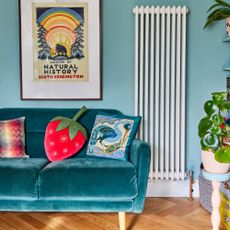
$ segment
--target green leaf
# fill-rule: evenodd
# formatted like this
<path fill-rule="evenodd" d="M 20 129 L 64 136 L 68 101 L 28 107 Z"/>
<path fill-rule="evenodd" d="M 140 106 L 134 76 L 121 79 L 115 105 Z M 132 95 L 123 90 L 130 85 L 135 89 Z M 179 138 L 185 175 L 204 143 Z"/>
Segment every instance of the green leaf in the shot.
<path fill-rule="evenodd" d="M 223 8 L 218 8 L 220 9 L 216 9 L 208 15 L 207 19 L 210 19 L 215 17 L 219 15 L 222 9 Z"/>
<path fill-rule="evenodd" d="M 59 124 L 56 130 L 57 132 L 69 127 L 71 124 L 72 120 L 70 119 L 65 118 L 65 119 L 62 120 Z"/>
<path fill-rule="evenodd" d="M 71 140 L 73 140 L 77 134 L 79 130 L 80 132 L 81 130 L 81 132 L 87 141 L 87 132 L 85 128 L 79 123 L 77 122 L 72 123 L 74 122 L 72 122 L 69 128 L 69 136 Z"/>
<path fill-rule="evenodd" d="M 222 96 L 222 98 L 226 99 L 227 95 L 227 92 L 214 92 L 210 94 L 213 96 L 218 95 Z"/>
<path fill-rule="evenodd" d="M 218 162 L 223 163 L 230 163 L 230 148 L 229 146 L 225 146 L 215 152 L 215 158 Z"/>
<path fill-rule="evenodd" d="M 220 106 L 219 104 L 219 110 L 222 112 L 226 112 L 226 109 L 223 105 L 222 103 Z"/>
<path fill-rule="evenodd" d="M 56 121 L 60 120 L 61 121 L 58 126 L 56 130 L 57 132 L 62 130 L 66 128 L 69 128 L 69 134 L 71 141 L 77 135 L 78 131 L 81 131 L 85 138 L 87 139 L 87 132 L 85 128 L 79 123 L 75 121 L 72 119 L 66 117 L 58 116 L 51 120 L 52 121 Z M 77 119 L 88 109 L 84 106 L 83 106 L 80 111 L 79 111 L 75 117 L 76 118 L 77 116 Z"/>
<path fill-rule="evenodd" d="M 222 129 L 218 126 L 213 126 L 211 129 L 211 133 L 212 133 L 218 136 L 222 135 Z"/>
<path fill-rule="evenodd" d="M 210 128 L 211 130 L 211 128 L 213 124 L 211 120 L 208 118 L 206 117 L 202 119 L 201 120 L 198 127 L 198 131 L 199 137 L 203 137 L 207 132 Z"/>
<path fill-rule="evenodd" d="M 211 148 L 209 148 L 205 145 L 204 144 L 201 138 L 200 142 L 202 150 L 207 151 L 211 150 L 209 149 Z"/>
<path fill-rule="evenodd" d="M 218 3 L 217 3 L 213 5 L 208 9 L 207 13 L 208 12 L 209 12 L 213 9 L 219 6 L 222 6 Z"/>
<path fill-rule="evenodd" d="M 222 0 L 216 0 L 217 3 L 223 6 L 230 7 L 230 4 Z"/>
<path fill-rule="evenodd" d="M 207 19 L 216 18 L 224 16 L 225 19 L 226 17 L 227 19 L 230 8 L 220 8 L 213 11 L 213 12 L 208 15 Z"/>
<path fill-rule="evenodd" d="M 207 18 L 206 23 L 204 27 L 205 28 L 206 28 L 211 24 L 214 22 L 225 19 L 230 16 L 230 8 L 219 8 L 221 9 L 217 9 L 210 14 Z"/>
<path fill-rule="evenodd" d="M 69 134 L 70 140 L 73 140 L 77 134 L 79 130 L 77 126 L 78 125 L 73 125 L 69 127 Z"/>
<path fill-rule="evenodd" d="M 87 140 L 88 139 L 87 135 L 87 131 L 86 130 L 81 124 L 77 122 L 79 130 L 81 131 L 83 135 L 86 139 Z"/>
<path fill-rule="evenodd" d="M 218 108 L 217 107 L 212 100 L 207 100 L 209 101 L 205 102 L 204 107 L 204 109 L 208 116 L 210 116 L 216 112 Z"/>
<path fill-rule="evenodd" d="M 212 121 L 215 125 L 220 125 L 224 123 L 224 118 L 219 114 L 217 114 L 213 116 L 212 117 L 211 119 Z"/>
<path fill-rule="evenodd" d="M 223 107 L 227 110 L 230 110 L 230 102 L 228 101 L 227 101 L 223 103 Z"/>
<path fill-rule="evenodd" d="M 226 99 L 227 94 L 222 92 L 215 92 L 217 93 L 212 93 L 212 99 L 213 101 L 217 106 L 223 103 Z"/>
<path fill-rule="evenodd" d="M 214 149 L 218 147 L 219 143 L 219 140 L 217 135 L 211 133 L 207 133 L 202 139 L 202 141 L 205 147 L 206 146 L 208 148 Z"/>
<path fill-rule="evenodd" d="M 223 20 L 225 17 L 221 17 L 214 19 L 212 18 L 207 20 L 205 24 L 204 28 L 205 30 L 208 26 L 217 21 Z"/>

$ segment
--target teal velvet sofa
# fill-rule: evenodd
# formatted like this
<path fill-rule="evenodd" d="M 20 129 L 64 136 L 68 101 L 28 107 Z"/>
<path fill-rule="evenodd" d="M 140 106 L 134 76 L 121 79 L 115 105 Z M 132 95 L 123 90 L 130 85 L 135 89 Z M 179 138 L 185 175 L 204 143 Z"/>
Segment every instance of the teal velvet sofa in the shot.
<path fill-rule="evenodd" d="M 0 120 L 6 120 L 15 118 L 25 116 L 26 146 L 26 153 L 31 157 L 18 159 L 0 158 L 0 211 L 16 211 L 63 212 L 119 212 L 121 223 L 121 227 L 124 220 L 125 212 L 141 213 L 144 207 L 150 160 L 150 148 L 148 144 L 136 139 L 132 143 L 128 162 L 123 161 L 91 157 L 86 155 L 87 144 L 78 154 L 71 158 L 58 162 L 49 162 L 46 156 L 44 148 L 44 137 L 46 126 L 51 119 L 57 116 L 73 117 L 78 109 L 13 108 L 4 108 L 0 110 Z M 94 124 L 95 117 L 99 111 L 115 114 L 121 113 L 116 110 L 107 110 L 89 109 L 79 121 L 86 127 L 89 136 Z"/>

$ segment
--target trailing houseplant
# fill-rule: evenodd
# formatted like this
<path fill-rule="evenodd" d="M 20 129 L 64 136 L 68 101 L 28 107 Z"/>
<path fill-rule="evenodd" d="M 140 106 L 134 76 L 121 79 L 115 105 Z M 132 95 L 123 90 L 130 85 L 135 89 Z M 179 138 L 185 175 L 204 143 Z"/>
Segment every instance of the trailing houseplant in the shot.
<path fill-rule="evenodd" d="M 212 97 L 210 100 L 206 101 L 204 105 L 204 109 L 206 116 L 201 119 L 199 123 L 198 130 L 202 151 L 202 159 L 204 167 L 207 160 L 206 158 L 213 158 L 213 160 L 218 162 L 226 166 L 226 168 L 229 167 L 230 159 L 230 121 L 223 115 L 230 110 L 230 102 L 226 100 L 227 93 L 223 92 L 216 92 L 212 93 Z M 228 166 L 225 164 L 229 164 Z M 209 171 L 211 170 L 206 170 Z"/>
<path fill-rule="evenodd" d="M 208 15 L 204 28 L 208 27 L 211 24 L 217 21 L 223 20 L 226 19 L 226 31 L 229 37 L 230 35 L 230 1 L 229 3 L 224 1 L 225 0 L 215 0 L 215 2 L 208 10 L 209 15 Z"/>

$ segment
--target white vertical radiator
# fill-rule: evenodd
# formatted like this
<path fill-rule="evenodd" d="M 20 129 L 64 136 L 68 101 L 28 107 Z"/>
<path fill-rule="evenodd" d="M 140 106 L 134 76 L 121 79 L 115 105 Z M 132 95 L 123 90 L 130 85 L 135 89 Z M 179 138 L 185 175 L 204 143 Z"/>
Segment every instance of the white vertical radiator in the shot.
<path fill-rule="evenodd" d="M 142 116 L 143 120 L 139 135 L 139 138 L 147 142 L 151 145 L 151 155 L 150 178 L 161 179 L 183 180 L 186 178 L 185 167 L 185 118 L 186 76 L 186 22 L 188 10 L 186 6 L 180 7 L 163 6 L 141 7 L 134 7 L 135 21 L 135 113 Z"/>

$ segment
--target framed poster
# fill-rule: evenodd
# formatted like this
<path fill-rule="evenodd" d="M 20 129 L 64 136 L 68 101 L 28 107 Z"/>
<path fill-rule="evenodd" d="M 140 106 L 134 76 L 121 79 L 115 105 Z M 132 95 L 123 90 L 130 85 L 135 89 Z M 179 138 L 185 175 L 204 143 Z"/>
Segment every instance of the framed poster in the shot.
<path fill-rule="evenodd" d="M 19 0 L 20 34 L 21 72 L 21 99 L 24 100 L 81 100 L 100 100 L 102 97 L 101 60 L 101 13 L 100 0 Z"/>

